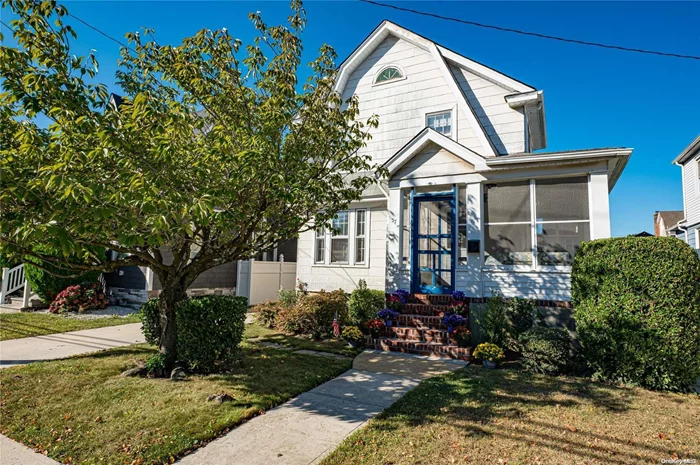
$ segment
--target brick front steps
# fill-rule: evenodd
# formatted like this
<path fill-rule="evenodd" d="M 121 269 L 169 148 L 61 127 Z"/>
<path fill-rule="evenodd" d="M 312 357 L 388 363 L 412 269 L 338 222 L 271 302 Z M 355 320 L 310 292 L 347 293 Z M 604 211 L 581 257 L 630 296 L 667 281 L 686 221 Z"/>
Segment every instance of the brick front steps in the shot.
<path fill-rule="evenodd" d="M 421 295 L 417 294 L 410 296 L 409 301 L 402 309 L 397 321 L 391 327 L 387 327 L 379 338 L 367 338 L 365 344 L 368 348 L 421 355 L 442 358 L 458 359 L 467 361 L 471 360 L 471 348 L 460 348 L 451 342 L 445 326 L 441 323 L 441 314 L 449 308 L 448 304 L 452 301 L 450 295 Z"/>

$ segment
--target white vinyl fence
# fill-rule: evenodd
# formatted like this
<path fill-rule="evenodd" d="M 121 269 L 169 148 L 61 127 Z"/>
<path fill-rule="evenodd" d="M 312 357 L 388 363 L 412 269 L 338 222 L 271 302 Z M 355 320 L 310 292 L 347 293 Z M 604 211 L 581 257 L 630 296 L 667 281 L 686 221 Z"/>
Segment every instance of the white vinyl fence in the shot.
<path fill-rule="evenodd" d="M 277 300 L 279 290 L 284 289 L 294 289 L 296 282 L 296 262 L 273 262 L 250 260 L 242 260 L 238 262 L 237 290 L 236 295 L 248 297 L 249 305 L 254 305 L 269 300 Z"/>

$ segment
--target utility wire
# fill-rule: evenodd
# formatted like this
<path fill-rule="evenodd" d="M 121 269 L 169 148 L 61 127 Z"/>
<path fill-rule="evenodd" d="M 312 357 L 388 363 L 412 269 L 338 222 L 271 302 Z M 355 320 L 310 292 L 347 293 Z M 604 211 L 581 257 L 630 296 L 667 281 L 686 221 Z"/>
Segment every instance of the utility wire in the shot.
<path fill-rule="evenodd" d="M 700 60 L 700 56 L 694 55 L 688 55 L 635 48 L 626 47 L 561 37 L 509 28 L 456 18 L 394 5 L 379 2 L 372 0 L 358 0 L 361 2 L 396 10 L 415 14 L 474 26 L 484 28 L 513 33 L 540 38 L 602 48 L 670 57 L 685 59 Z"/>

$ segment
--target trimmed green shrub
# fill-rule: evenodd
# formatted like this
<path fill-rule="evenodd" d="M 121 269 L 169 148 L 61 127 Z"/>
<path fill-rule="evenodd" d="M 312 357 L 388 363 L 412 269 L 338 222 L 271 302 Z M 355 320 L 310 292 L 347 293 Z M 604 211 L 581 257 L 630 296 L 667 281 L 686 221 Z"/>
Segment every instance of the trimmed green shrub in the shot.
<path fill-rule="evenodd" d="M 567 373 L 571 367 L 573 358 L 571 337 L 565 329 L 540 326 L 535 326 L 519 335 L 519 343 L 523 367 L 528 371 L 550 375 L 556 375 Z"/>
<path fill-rule="evenodd" d="M 61 275 L 67 275 L 66 271 L 55 267 L 43 262 L 39 259 L 35 257 L 26 257 L 24 270 L 26 279 L 28 280 L 32 288 L 44 303 L 49 304 L 54 300 L 59 293 L 70 286 L 77 285 L 84 282 L 96 282 L 101 272 L 99 271 L 91 271 L 69 278 L 63 278 L 55 276 L 48 272 L 45 268 Z M 43 247 L 38 247 L 36 252 L 41 253 L 50 253 L 50 250 Z M 105 249 L 98 249 L 95 253 L 104 254 Z M 61 258 L 60 252 L 56 252 L 56 256 Z"/>
<path fill-rule="evenodd" d="M 371 289 L 367 288 L 366 280 L 359 280 L 358 286 L 351 294 L 348 303 L 348 318 L 349 324 L 358 326 L 370 319 L 375 317 L 379 311 L 386 307 L 386 297 L 384 291 Z"/>
<path fill-rule="evenodd" d="M 321 291 L 321 292 L 300 297 L 299 302 L 294 307 L 284 308 L 277 314 L 275 327 L 289 333 L 310 335 L 316 338 L 332 334 L 332 320 L 337 317 L 339 325 L 344 325 L 348 318 L 348 308 L 346 295 L 342 289 L 330 292 Z"/>
<path fill-rule="evenodd" d="M 272 328 L 275 326 L 275 321 L 279 312 L 285 308 L 289 308 L 292 306 L 286 306 L 279 302 L 266 301 L 253 307 L 252 312 L 256 313 L 256 321 L 265 327 Z"/>
<path fill-rule="evenodd" d="M 700 258 L 687 244 L 675 238 L 665 237 L 626 237 L 598 240 L 582 244 L 574 260 L 572 275 L 572 300 L 578 337 L 585 359 L 597 378 L 634 384 L 653 389 L 681 391 L 690 391 L 700 374 Z"/>
<path fill-rule="evenodd" d="M 488 302 L 485 313 L 477 317 L 477 322 L 480 326 L 483 341 L 493 343 L 501 347 L 505 347 L 514 351 L 519 351 L 518 340 L 519 336 L 532 327 L 538 314 L 538 309 L 534 300 L 521 298 L 506 298 L 496 293 Z"/>
<path fill-rule="evenodd" d="M 239 345 L 243 336 L 245 315 L 247 311 L 247 299 L 243 297 L 223 296 L 202 296 L 189 298 L 180 302 L 176 307 L 177 327 L 177 348 L 178 360 L 184 363 L 193 370 L 206 373 L 216 371 L 230 367 L 237 357 Z M 151 299 L 141 307 L 140 312 L 143 326 L 142 330 L 147 342 L 154 345 L 159 345 L 160 332 L 159 303 L 158 299 Z"/>

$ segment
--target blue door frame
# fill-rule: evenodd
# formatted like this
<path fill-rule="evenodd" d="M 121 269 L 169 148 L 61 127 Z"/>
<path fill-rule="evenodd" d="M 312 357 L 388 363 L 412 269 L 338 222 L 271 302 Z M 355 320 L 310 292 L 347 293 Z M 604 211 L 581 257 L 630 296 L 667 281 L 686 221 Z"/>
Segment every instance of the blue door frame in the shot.
<path fill-rule="evenodd" d="M 410 210 L 411 234 L 410 252 L 411 260 L 411 289 L 412 293 L 437 294 L 448 294 L 454 291 L 457 235 L 457 190 L 455 185 L 451 191 L 422 194 L 416 194 L 412 189 L 410 198 L 411 206 Z M 438 234 L 419 234 L 419 214 L 421 202 L 450 202 L 450 214 L 448 220 L 438 219 Z M 434 240 L 438 245 L 437 250 L 420 250 L 420 239 Z M 448 286 L 438 282 L 438 273 L 447 273 L 451 274 Z M 432 274 L 432 282 L 423 284 L 421 280 L 421 272 Z M 420 267 L 420 255 L 427 255 L 430 259 L 427 267 Z M 442 248 L 442 241 L 445 237 L 451 239 L 450 249 Z M 443 267 L 443 258 L 446 254 L 450 256 L 450 267 Z M 446 225 L 443 233 L 443 221 L 450 221 L 450 233 Z"/>

